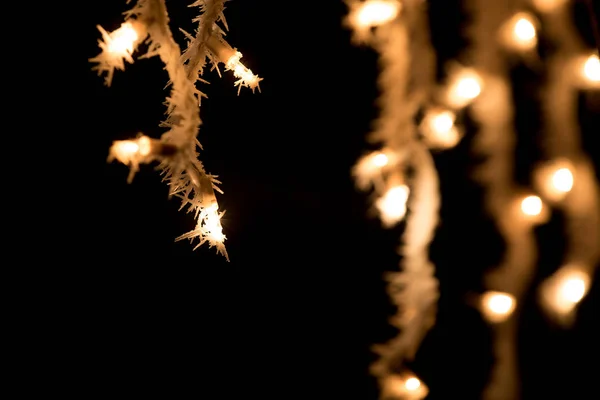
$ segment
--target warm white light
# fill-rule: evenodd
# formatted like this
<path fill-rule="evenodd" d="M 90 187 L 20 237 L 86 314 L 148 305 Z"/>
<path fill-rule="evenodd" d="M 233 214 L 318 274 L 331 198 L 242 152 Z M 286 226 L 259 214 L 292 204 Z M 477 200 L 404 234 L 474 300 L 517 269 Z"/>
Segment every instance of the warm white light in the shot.
<path fill-rule="evenodd" d="M 220 221 L 221 216 L 218 211 L 218 206 L 216 203 L 211 206 L 206 208 L 206 213 L 207 214 L 203 215 L 204 219 L 204 226 L 201 228 L 205 231 L 205 235 L 209 237 L 209 239 L 221 243 L 225 240 L 225 236 L 222 231 L 222 227 Z"/>
<path fill-rule="evenodd" d="M 467 105 L 481 94 L 482 86 L 481 78 L 473 70 L 464 70 L 454 77 L 453 78 L 449 89 L 448 98 L 450 105 L 460 108 Z"/>
<path fill-rule="evenodd" d="M 401 220 L 405 216 L 407 209 L 406 205 L 409 194 L 409 188 L 405 185 L 399 185 L 389 189 L 384 195 L 384 196 L 377 200 L 375 205 L 379 211 L 382 222 L 385 226 L 392 226 Z"/>
<path fill-rule="evenodd" d="M 454 113 L 448 110 L 429 110 L 426 114 L 421 125 L 421 130 L 425 138 L 428 145 L 435 148 L 449 148 L 455 146 L 460 140 L 461 136 L 458 129 L 455 127 L 454 122 L 456 117 Z"/>
<path fill-rule="evenodd" d="M 369 0 L 362 3 L 360 7 L 356 12 L 355 21 L 359 28 L 371 27 L 381 25 L 394 19 L 398 14 L 400 10 L 400 2 L 393 0 Z"/>
<path fill-rule="evenodd" d="M 536 216 L 540 215 L 542 211 L 543 205 L 542 201 L 540 197 L 535 195 L 531 195 L 524 198 L 521 203 L 521 209 L 524 214 L 530 216 Z"/>
<path fill-rule="evenodd" d="M 596 83 L 600 83 L 600 60 L 597 55 L 593 54 L 588 57 L 583 66 L 583 72 L 584 78 L 591 82 Z"/>
<path fill-rule="evenodd" d="M 416 391 L 421 385 L 421 383 L 419 379 L 415 377 L 410 377 L 412 378 L 407 379 L 404 385 L 407 390 L 410 391 Z"/>
<path fill-rule="evenodd" d="M 398 375 L 391 375 L 385 378 L 382 388 L 382 398 L 413 400 L 421 400 L 427 397 L 429 390 L 426 385 L 426 384 L 409 372 Z"/>
<path fill-rule="evenodd" d="M 134 27 L 130 22 L 124 22 L 121 27 L 109 34 L 110 38 L 107 43 L 107 51 L 112 54 L 124 57 L 134 52 L 135 44 L 139 37 L 138 33 Z"/>
<path fill-rule="evenodd" d="M 515 23 L 513 31 L 514 39 L 521 44 L 528 47 L 532 47 L 535 46 L 536 40 L 536 30 L 531 20 L 525 17 L 520 17 Z"/>
<path fill-rule="evenodd" d="M 567 265 L 562 267 L 542 284 L 541 288 L 541 292 L 543 303 L 547 310 L 557 317 L 562 322 L 569 323 L 572 319 L 575 308 L 582 300 L 588 292 L 590 283 L 590 276 L 586 269 L 575 265 Z"/>
<path fill-rule="evenodd" d="M 109 150 L 109 160 L 115 159 L 125 164 L 137 164 L 152 152 L 152 146 L 151 139 L 146 136 L 141 136 L 134 140 L 130 140 L 114 141 Z"/>
<path fill-rule="evenodd" d="M 458 96 L 467 99 L 473 99 L 477 97 L 481 92 L 481 88 L 478 80 L 474 77 L 465 77 L 459 81 L 456 88 L 456 92 Z"/>
<path fill-rule="evenodd" d="M 535 168 L 534 173 L 534 177 L 536 189 L 544 199 L 550 202 L 558 202 L 564 199 L 569 192 L 571 192 L 575 182 L 575 166 L 567 159 L 559 158 L 545 163 Z"/>
<path fill-rule="evenodd" d="M 573 276 L 566 279 L 560 286 L 559 291 L 559 295 L 564 301 L 569 302 L 574 304 L 580 302 L 583 298 L 586 292 L 586 284 L 584 280 L 580 277 Z"/>
<path fill-rule="evenodd" d="M 564 167 L 557 170 L 553 173 L 551 181 L 552 181 L 553 188 L 560 192 L 564 193 L 568 193 L 572 189 L 574 182 L 573 175 L 569 168 Z"/>
<path fill-rule="evenodd" d="M 384 167 L 394 164 L 398 161 L 398 155 L 388 149 L 381 149 L 383 150 L 373 152 L 360 158 L 354 167 L 352 172 L 355 177 L 357 187 L 362 190 L 367 190 L 374 184 L 383 184 L 383 177 L 382 172 Z"/>
<path fill-rule="evenodd" d="M 235 85 L 238 86 L 238 95 L 242 86 L 249 87 L 253 92 L 257 87 L 260 92 L 260 88 L 259 84 L 262 79 L 252 73 L 252 71 L 242 64 L 240 60 L 242 58 L 242 54 L 240 52 L 236 52 L 225 62 L 225 66 L 226 70 L 231 70 L 236 78 L 239 80 L 235 82 Z"/>
<path fill-rule="evenodd" d="M 513 312 L 516 306 L 516 299 L 511 294 L 494 291 L 490 291 L 483 294 L 481 300 L 482 313 L 488 321 L 496 323 L 506 320 Z"/>
<path fill-rule="evenodd" d="M 538 22 L 534 15 L 526 12 L 518 12 L 505 23 L 502 26 L 501 31 L 500 29 L 501 40 L 506 47 L 516 50 L 521 50 L 525 51 L 532 50 L 537 44 L 537 30 Z"/>
<path fill-rule="evenodd" d="M 377 153 L 373 155 L 372 159 L 373 165 L 379 168 L 383 167 L 389 163 L 389 159 L 387 155 L 383 153 Z"/>
<path fill-rule="evenodd" d="M 433 116 L 431 121 L 432 127 L 436 132 L 442 133 L 446 133 L 453 127 L 455 118 L 453 113 L 449 111 L 445 111 L 437 114 L 438 115 Z"/>
<path fill-rule="evenodd" d="M 530 41 L 536 37 L 536 31 L 534 26 L 531 21 L 526 18 L 520 18 L 516 23 L 514 27 L 514 34 L 517 39 L 523 41 Z"/>

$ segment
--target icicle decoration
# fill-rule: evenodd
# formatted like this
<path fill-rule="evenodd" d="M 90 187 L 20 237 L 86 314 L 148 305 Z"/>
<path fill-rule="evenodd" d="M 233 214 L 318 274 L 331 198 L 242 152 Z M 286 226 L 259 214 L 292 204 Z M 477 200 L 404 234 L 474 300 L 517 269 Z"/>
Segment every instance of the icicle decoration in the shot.
<path fill-rule="evenodd" d="M 169 184 L 169 195 L 181 198 L 181 206 L 194 214 L 197 221 L 195 229 L 180 236 L 175 240 L 198 239 L 199 243 L 196 248 L 206 242 L 229 261 L 224 242 L 226 238 L 222 231 L 220 220 L 224 212 L 220 212 L 215 192 L 222 193 L 216 176 L 206 173 L 196 148 L 202 149 L 197 137 L 201 121 L 199 111 L 200 98 L 207 97 L 195 86 L 203 72 L 207 59 L 211 61 L 215 69 L 220 62 L 239 79 L 236 83 L 239 87 L 245 86 L 255 90 L 261 79 L 256 76 L 240 62 L 241 54 L 223 39 L 223 32 L 216 22 L 221 22 L 227 28 L 223 12 L 226 0 L 198 0 L 189 6 L 200 8 L 201 15 L 194 20 L 199 25 L 195 36 L 185 33 L 188 40 L 188 47 L 183 53 L 171 34 L 168 15 L 164 0 L 138 0 L 133 8 L 125 13 L 125 21 L 117 31 L 109 33 L 99 26 L 103 39 L 99 44 L 102 52 L 91 60 L 99 74 L 106 74 L 105 83 L 110 86 L 115 69 L 124 70 L 125 62 L 132 63 L 134 53 L 143 42 L 148 48 L 145 58 L 157 55 L 164 63 L 170 79 L 171 92 L 167 99 L 167 119 L 160 125 L 169 129 L 161 135 L 160 140 L 152 139 L 142 134 L 135 140 L 117 141 L 111 147 L 108 160 L 117 160 L 128 165 L 131 170 L 127 181 L 131 182 L 141 163 L 158 161 L 163 180 Z"/>

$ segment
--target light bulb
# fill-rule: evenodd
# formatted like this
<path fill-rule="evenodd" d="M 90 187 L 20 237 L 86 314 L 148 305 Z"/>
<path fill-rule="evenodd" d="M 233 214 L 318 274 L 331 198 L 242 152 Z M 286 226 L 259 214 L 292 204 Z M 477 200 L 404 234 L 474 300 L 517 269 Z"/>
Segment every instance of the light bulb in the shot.
<path fill-rule="evenodd" d="M 542 201 L 540 197 L 535 195 L 529 195 L 522 200 L 521 205 L 521 209 L 524 214 L 530 216 L 539 216 L 542 211 L 543 205 Z"/>

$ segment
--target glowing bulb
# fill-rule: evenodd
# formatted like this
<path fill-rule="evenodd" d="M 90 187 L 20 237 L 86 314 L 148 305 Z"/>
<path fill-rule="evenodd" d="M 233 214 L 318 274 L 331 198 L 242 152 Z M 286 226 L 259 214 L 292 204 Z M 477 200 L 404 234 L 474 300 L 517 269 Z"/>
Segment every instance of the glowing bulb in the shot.
<path fill-rule="evenodd" d="M 596 83 L 600 82 L 600 60 L 598 56 L 594 54 L 589 56 L 585 62 L 583 66 L 583 74 L 586 79 L 592 82 Z"/>
<path fill-rule="evenodd" d="M 515 23 L 513 31 L 514 39 L 522 45 L 529 47 L 533 47 L 536 42 L 536 30 L 531 20 L 525 17 L 520 17 Z"/>
<path fill-rule="evenodd" d="M 385 194 L 385 195 L 376 201 L 376 206 L 380 212 L 380 216 L 383 224 L 386 226 L 392 226 L 401 220 L 405 216 L 407 208 L 406 205 L 409 194 L 409 188 L 405 185 L 399 185 L 389 189 Z"/>
<path fill-rule="evenodd" d="M 397 163 L 399 155 L 387 149 L 382 149 L 382 150 L 370 153 L 361 157 L 353 168 L 351 173 L 355 176 L 357 187 L 362 190 L 367 190 L 374 184 L 382 183 L 382 168 L 389 165 Z"/>
<path fill-rule="evenodd" d="M 138 33 L 134 27 L 130 22 L 124 22 L 121 27 L 114 31 L 110 35 L 110 39 L 107 44 L 107 51 L 112 54 L 122 56 L 130 55 L 134 50 L 135 44 L 139 37 Z"/>
<path fill-rule="evenodd" d="M 481 94 L 482 86 L 480 77 L 473 71 L 469 70 L 461 71 L 456 77 L 453 78 L 449 89 L 448 98 L 449 103 L 455 107 L 463 107 L 467 105 Z"/>
<path fill-rule="evenodd" d="M 590 276 L 586 270 L 580 266 L 570 264 L 562 267 L 552 276 L 542 283 L 541 288 L 542 301 L 547 311 L 549 311 L 563 323 L 570 323 L 574 314 L 575 309 L 588 292 L 590 283 Z"/>
<path fill-rule="evenodd" d="M 115 159 L 125 164 L 137 164 L 152 153 L 152 142 L 150 138 L 146 136 L 141 136 L 135 140 L 130 140 L 114 141 L 109 151 L 109 160 Z"/>
<path fill-rule="evenodd" d="M 412 378 L 407 379 L 404 385 L 407 390 L 410 391 L 416 391 L 421 385 L 421 383 L 419 379 L 415 377 L 410 377 Z"/>
<path fill-rule="evenodd" d="M 458 129 L 454 126 L 455 116 L 453 112 L 446 110 L 429 110 L 423 120 L 421 127 L 422 132 L 429 146 L 439 148 L 449 148 L 455 146 L 460 140 L 461 136 Z"/>
<path fill-rule="evenodd" d="M 516 299 L 511 295 L 507 293 L 492 291 L 490 291 L 483 294 L 481 299 L 482 307 L 482 312 L 484 316 L 488 321 L 497 323 L 506 320 L 513 312 L 516 307 Z"/>
<path fill-rule="evenodd" d="M 584 280 L 580 277 L 569 277 L 560 285 L 559 292 L 559 296 L 566 301 L 575 304 L 582 300 L 586 292 L 586 284 Z"/>
<path fill-rule="evenodd" d="M 529 41 L 536 37 L 536 32 L 535 28 L 532 23 L 532 22 L 525 18 L 520 18 L 516 23 L 514 29 L 514 33 L 516 38 L 523 41 Z"/>
<path fill-rule="evenodd" d="M 400 10 L 400 3 L 393 0 L 367 0 L 361 4 L 361 7 L 357 11 L 355 22 L 360 28 L 379 26 L 394 19 L 398 14 Z"/>
<path fill-rule="evenodd" d="M 241 52 L 236 52 L 225 62 L 225 66 L 226 70 L 232 70 L 234 75 L 238 80 L 235 84 L 238 88 L 238 95 L 242 86 L 249 87 L 253 92 L 257 87 L 260 92 L 259 82 L 263 79 L 252 73 L 252 71 L 242 64 L 240 60 L 242 56 Z"/>
<path fill-rule="evenodd" d="M 445 133 L 449 131 L 453 127 L 454 123 L 454 114 L 449 111 L 445 111 L 439 113 L 433 117 L 431 123 L 433 128 L 436 132 Z"/>
<path fill-rule="evenodd" d="M 524 198 L 521 203 L 521 209 L 524 214 L 530 216 L 536 216 L 540 215 L 542 211 L 543 205 L 542 201 L 540 197 L 535 195 L 531 195 Z"/>
<path fill-rule="evenodd" d="M 380 168 L 383 167 L 388 164 L 389 160 L 388 156 L 386 154 L 382 153 L 378 153 L 374 155 L 372 159 L 373 165 Z"/>
<path fill-rule="evenodd" d="M 225 240 L 225 236 L 222 232 L 222 227 L 220 221 L 220 215 L 218 211 L 218 204 L 214 203 L 209 207 L 206 208 L 206 213 L 204 216 L 204 224 L 203 228 L 206 236 L 207 236 L 212 240 L 218 242 L 222 242 Z"/>
<path fill-rule="evenodd" d="M 425 384 L 411 372 L 405 372 L 398 375 L 391 375 L 386 378 L 382 386 L 382 398 L 414 400 L 422 400 L 429 394 L 429 390 Z"/>
<path fill-rule="evenodd" d="M 555 189 L 560 192 L 565 193 L 569 192 L 573 188 L 574 180 L 573 175 L 569 168 L 564 167 L 557 170 L 552 176 L 552 184 Z"/>
<path fill-rule="evenodd" d="M 458 96 L 462 97 L 466 99 L 473 99 L 477 97 L 481 92 L 481 88 L 477 79 L 473 77 L 467 77 L 460 80 L 458 84 L 456 89 Z"/>

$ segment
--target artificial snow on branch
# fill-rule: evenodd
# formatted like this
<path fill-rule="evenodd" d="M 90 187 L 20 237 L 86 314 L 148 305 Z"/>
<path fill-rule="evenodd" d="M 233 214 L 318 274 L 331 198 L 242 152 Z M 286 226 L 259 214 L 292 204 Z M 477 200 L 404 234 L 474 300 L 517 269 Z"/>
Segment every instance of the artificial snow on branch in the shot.
<path fill-rule="evenodd" d="M 494 363 L 488 384 L 482 396 L 485 400 L 519 399 L 519 375 L 517 357 L 517 342 L 518 312 L 535 270 L 536 250 L 533 232 L 534 223 L 542 222 L 541 214 L 544 210 L 522 211 L 522 206 L 540 199 L 526 189 L 518 188 L 513 179 L 516 137 L 509 66 L 504 55 L 506 47 L 527 54 L 535 42 L 535 30 L 531 35 L 532 17 L 520 12 L 515 1 L 491 2 L 484 0 L 472 0 L 470 4 L 472 19 L 471 37 L 474 68 L 482 79 L 482 93 L 472 102 L 471 113 L 478 126 L 474 142 L 474 149 L 477 154 L 484 157 L 485 161 L 475 172 L 475 178 L 482 184 L 486 191 L 485 199 L 486 207 L 505 243 L 505 250 L 500 265 L 494 266 L 484 279 L 488 290 L 482 298 L 483 314 L 492 325 Z M 516 32 L 525 34 L 520 36 Z"/>
<path fill-rule="evenodd" d="M 358 161 L 353 170 L 357 185 L 362 190 L 373 188 L 379 197 L 375 202 L 384 227 L 392 227 L 405 218 L 405 229 L 399 251 L 401 258 L 401 271 L 388 273 L 388 294 L 398 310 L 391 322 L 399 329 L 397 336 L 374 349 L 380 357 L 372 366 L 371 372 L 378 378 L 382 398 L 401 396 L 410 399 L 422 399 L 428 392 L 426 385 L 407 369 L 405 363 L 414 357 L 425 335 L 434 324 L 439 294 L 438 284 L 428 252 L 437 226 L 440 202 L 438 176 L 428 145 L 420 139 L 416 116 L 430 96 L 434 73 L 434 60 L 428 39 L 425 9 L 417 2 L 373 1 L 348 1 L 350 11 L 344 23 L 353 28 L 353 40 L 358 44 L 369 44 L 379 53 L 380 69 L 378 81 L 381 94 L 377 100 L 380 110 L 369 138 L 371 142 L 381 144 L 381 149 L 365 156 Z M 432 114 L 424 126 L 430 127 L 431 138 L 442 130 L 442 135 L 452 130 L 453 120 L 449 126 L 436 124 Z"/>
<path fill-rule="evenodd" d="M 592 162 L 582 149 L 577 112 L 579 92 L 600 88 L 600 60 L 596 49 L 589 49 L 583 44 L 571 19 L 565 3 L 541 13 L 549 39 L 556 45 L 555 50 L 547 62 L 547 77 L 542 107 L 545 124 L 544 130 L 546 146 L 543 150 L 548 161 L 540 166 L 536 172 L 538 186 L 549 202 L 562 209 L 566 219 L 567 250 L 561 267 L 540 286 L 539 295 L 543 308 L 552 319 L 563 326 L 570 326 L 575 318 L 576 306 L 588 292 L 594 270 L 600 259 L 600 189 L 597 184 Z"/>
<path fill-rule="evenodd" d="M 485 284 L 489 290 L 478 297 L 477 305 L 485 319 L 492 325 L 494 360 L 489 381 L 482 397 L 487 400 L 517 400 L 520 396 L 517 343 L 519 312 L 535 272 L 537 250 L 533 227 L 549 220 L 553 207 L 562 208 L 567 218 L 567 252 L 563 266 L 540 286 L 542 304 L 548 313 L 565 326 L 573 321 L 575 308 L 588 291 L 593 271 L 600 258 L 600 194 L 591 163 L 580 147 L 576 106 L 578 91 L 600 88 L 600 59 L 580 43 L 567 8 L 568 0 L 532 0 L 536 12 L 523 0 L 497 1 L 465 0 L 471 19 L 469 65 L 449 64 L 445 84 L 436 88 L 436 97 L 432 98 L 433 73 L 431 49 L 425 33 L 429 28 L 421 0 L 348 0 L 349 12 L 344 23 L 353 28 L 352 42 L 373 46 L 381 56 L 379 112 L 370 140 L 382 144 L 381 148 L 362 157 L 352 169 L 358 189 L 375 191 L 379 198 L 374 202 L 385 228 L 406 219 L 401 272 L 389 274 L 388 292 L 399 313 L 392 320 L 401 332 L 388 343 L 378 348 L 380 357 L 371 370 L 379 379 L 382 399 L 421 399 L 428 394 L 426 386 L 402 365 L 414 355 L 424 334 L 433 324 L 438 293 L 437 283 L 426 252 L 435 230 L 439 205 L 437 174 L 430 154 L 426 148 L 443 149 L 455 146 L 461 139 L 464 130 L 455 124 L 459 112 L 468 112 L 474 121 L 474 153 L 485 161 L 475 169 L 474 177 L 485 189 L 485 205 L 505 243 L 502 261 L 485 275 Z M 547 62 L 548 78 L 543 99 L 544 150 L 548 159 L 533 171 L 533 187 L 519 187 L 514 176 L 516 138 L 513 98 L 511 63 L 516 59 L 528 66 L 539 66 L 538 34 L 543 25 L 557 49 Z M 406 173 L 409 164 L 415 172 L 413 177 Z"/>
<path fill-rule="evenodd" d="M 214 175 L 208 174 L 198 157 L 201 146 L 197 138 L 201 123 L 199 105 L 200 98 L 205 95 L 194 86 L 202 74 L 208 57 L 215 67 L 220 62 L 238 78 L 236 85 L 240 87 L 245 86 L 255 90 L 261 79 L 256 76 L 240 62 L 241 54 L 232 48 L 223 38 L 223 32 L 216 23 L 220 21 L 226 26 L 223 11 L 226 0 L 199 0 L 190 5 L 200 7 L 200 16 L 194 20 L 199 24 L 195 38 L 186 33 L 190 43 L 183 55 L 169 28 L 169 18 L 164 0 L 138 0 L 134 6 L 125 13 L 125 20 L 120 28 L 109 34 L 99 26 L 103 39 L 99 43 L 102 52 L 90 60 L 97 64 L 94 68 L 100 74 L 106 74 L 105 83 L 110 86 L 115 69 L 123 70 L 126 62 L 132 63 L 134 53 L 143 42 L 148 47 L 144 57 L 160 56 L 169 75 L 170 93 L 167 99 L 167 119 L 160 125 L 169 129 L 161 135 L 160 141 L 141 134 L 135 140 L 117 141 L 111 146 L 108 161 L 117 160 L 128 165 L 130 169 L 128 181 L 132 180 L 140 164 L 158 161 L 163 180 L 169 184 L 169 195 L 180 198 L 181 206 L 194 214 L 197 221 L 195 229 L 180 236 L 175 240 L 198 239 L 200 245 L 206 242 L 229 260 L 224 243 L 226 238 L 222 231 L 220 220 L 224 212 L 220 212 L 215 192 L 223 193 L 216 185 L 220 183 Z"/>

